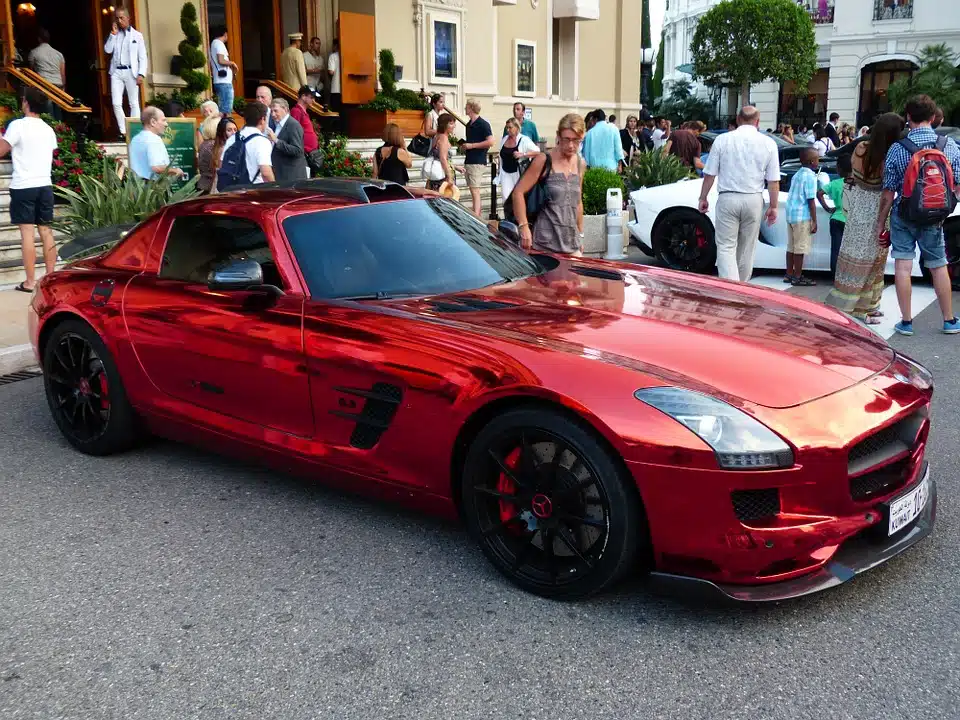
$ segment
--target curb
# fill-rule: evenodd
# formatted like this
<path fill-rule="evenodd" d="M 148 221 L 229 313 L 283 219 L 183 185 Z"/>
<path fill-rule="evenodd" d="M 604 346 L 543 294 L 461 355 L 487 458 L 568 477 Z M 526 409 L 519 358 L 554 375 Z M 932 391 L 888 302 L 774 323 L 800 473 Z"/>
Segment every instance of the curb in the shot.
<path fill-rule="evenodd" d="M 29 344 L 24 344 L 0 349 L 0 375 L 5 375 L 17 372 L 33 367 L 37 367 L 37 362 L 35 358 L 32 346 Z"/>

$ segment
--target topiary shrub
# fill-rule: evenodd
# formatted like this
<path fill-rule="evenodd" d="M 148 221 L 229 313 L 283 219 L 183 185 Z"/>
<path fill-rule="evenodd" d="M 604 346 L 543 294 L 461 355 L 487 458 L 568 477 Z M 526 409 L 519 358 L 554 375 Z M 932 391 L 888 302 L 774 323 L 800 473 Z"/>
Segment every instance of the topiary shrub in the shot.
<path fill-rule="evenodd" d="M 634 191 L 643 187 L 653 187 L 670 184 L 693 177 L 691 169 L 687 166 L 676 156 L 655 151 L 653 152 L 641 152 L 635 153 L 633 160 L 625 175 L 626 184 L 630 191 Z"/>
<path fill-rule="evenodd" d="M 393 95 L 396 90 L 396 83 L 395 72 L 396 68 L 394 55 L 391 50 L 387 48 L 382 48 L 379 53 L 379 61 L 380 65 L 379 78 L 382 93 L 386 95 Z"/>
<path fill-rule="evenodd" d="M 582 193 L 584 210 L 584 215 L 598 215 L 606 213 L 606 198 L 607 190 L 611 188 L 619 188 L 623 194 L 625 190 L 623 180 L 618 173 L 598 167 L 594 167 L 587 170 L 584 176 Z"/>
<path fill-rule="evenodd" d="M 207 61 L 203 48 L 201 31 L 198 22 L 198 15 L 195 5 L 191 2 L 186 2 L 182 8 L 180 18 L 180 25 L 185 37 L 178 45 L 178 49 L 181 59 L 180 77 L 185 81 L 186 87 L 180 94 L 181 102 L 187 110 L 194 109 L 199 106 L 198 96 L 208 90 L 210 86 L 210 77 L 200 68 L 205 68 Z"/>
<path fill-rule="evenodd" d="M 397 89 L 395 75 L 396 68 L 394 55 L 390 49 L 385 48 L 380 50 L 379 57 L 380 68 L 379 73 L 379 80 L 381 88 L 372 100 L 358 109 L 365 110 L 371 110 L 379 112 L 395 112 L 399 110 L 415 110 L 424 112 L 429 109 L 429 105 L 420 94 L 409 89 Z"/>

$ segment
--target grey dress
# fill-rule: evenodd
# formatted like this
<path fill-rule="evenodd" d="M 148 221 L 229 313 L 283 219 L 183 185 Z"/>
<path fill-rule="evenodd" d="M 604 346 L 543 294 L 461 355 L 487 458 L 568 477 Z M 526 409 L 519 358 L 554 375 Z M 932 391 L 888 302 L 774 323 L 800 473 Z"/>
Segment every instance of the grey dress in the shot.
<path fill-rule="evenodd" d="M 580 243 L 577 218 L 581 189 L 581 164 L 578 160 L 577 171 L 567 175 L 552 170 L 546 181 L 550 199 L 546 206 L 541 210 L 533 230 L 533 249 L 564 254 L 574 254 L 580 251 Z"/>

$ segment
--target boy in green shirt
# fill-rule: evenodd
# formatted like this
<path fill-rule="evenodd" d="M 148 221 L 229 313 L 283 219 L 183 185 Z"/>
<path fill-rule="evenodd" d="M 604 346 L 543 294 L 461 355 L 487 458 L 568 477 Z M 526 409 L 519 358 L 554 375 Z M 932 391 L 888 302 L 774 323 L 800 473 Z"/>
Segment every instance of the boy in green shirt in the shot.
<path fill-rule="evenodd" d="M 838 256 L 842 242 L 846 219 L 844 197 L 848 179 L 853 171 L 850 154 L 844 154 L 837 159 L 837 170 L 840 177 L 832 181 L 823 189 L 818 191 L 817 198 L 823 208 L 828 212 L 832 213 L 830 220 L 831 250 L 831 272 L 835 275 Z M 824 200 L 825 196 L 830 198 L 834 208 L 829 207 Z"/>

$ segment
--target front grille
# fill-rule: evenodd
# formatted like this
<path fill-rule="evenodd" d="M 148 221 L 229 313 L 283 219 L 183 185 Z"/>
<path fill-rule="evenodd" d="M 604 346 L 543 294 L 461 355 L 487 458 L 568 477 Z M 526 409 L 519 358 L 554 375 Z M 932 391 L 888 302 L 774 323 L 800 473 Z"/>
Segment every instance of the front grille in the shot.
<path fill-rule="evenodd" d="M 858 475 L 868 470 L 912 449 L 915 445 L 925 419 L 925 413 L 917 412 L 865 438 L 849 449 L 848 460 L 848 474 Z"/>
<path fill-rule="evenodd" d="M 910 458 L 908 457 L 893 463 L 850 479 L 850 491 L 852 498 L 856 501 L 861 502 L 892 493 L 900 488 L 906 481 L 910 465 Z"/>
<path fill-rule="evenodd" d="M 780 512 L 781 507 L 779 490 L 775 488 L 768 489 L 732 491 L 731 497 L 734 510 L 737 517 L 741 522 L 754 521 L 776 515 Z"/>

